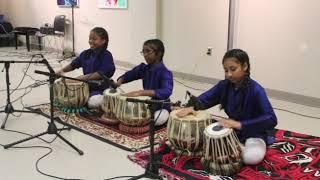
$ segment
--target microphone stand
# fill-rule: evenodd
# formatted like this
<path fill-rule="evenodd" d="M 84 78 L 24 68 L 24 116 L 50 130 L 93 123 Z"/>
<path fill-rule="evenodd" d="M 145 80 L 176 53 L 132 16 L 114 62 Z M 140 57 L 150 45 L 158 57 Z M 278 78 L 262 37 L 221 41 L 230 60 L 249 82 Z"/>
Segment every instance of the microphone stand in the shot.
<path fill-rule="evenodd" d="M 11 102 L 10 97 L 10 85 L 9 72 L 10 64 L 13 63 L 43 63 L 45 64 L 44 60 L 40 61 L 0 61 L 0 63 L 4 63 L 4 66 L 6 74 L 6 79 L 7 97 L 7 103 L 5 107 L 5 110 L 0 111 L 1 114 L 2 112 L 6 113 L 6 115 L 3 122 L 1 126 L 1 129 L 4 129 L 5 127 L 5 125 L 10 114 L 15 113 L 13 112 L 30 113 L 35 113 L 39 114 L 39 112 L 35 111 L 19 110 L 15 110 Z"/>
<path fill-rule="evenodd" d="M 71 57 L 75 57 L 75 49 L 74 45 L 75 46 L 74 27 L 74 9 L 76 2 L 76 0 L 70 0 L 69 3 L 71 4 L 72 14 L 72 52 Z"/>
<path fill-rule="evenodd" d="M 158 179 L 162 179 L 162 178 L 159 174 L 159 166 L 163 166 L 166 168 L 172 169 L 171 167 L 165 166 L 165 165 L 155 161 L 154 154 L 154 141 L 155 127 L 155 123 L 154 114 L 156 110 L 157 105 L 162 104 L 170 104 L 172 103 L 161 100 L 142 100 L 131 98 L 127 98 L 126 101 L 131 102 L 138 102 L 148 104 L 148 107 L 150 111 L 151 117 L 149 134 L 150 152 L 150 160 L 146 167 L 145 173 L 134 177 L 130 178 L 130 180 L 134 180 L 139 179 L 145 177 L 145 178 Z"/>
<path fill-rule="evenodd" d="M 51 73 L 36 70 L 35 73 L 46 75 L 48 75 L 50 84 L 49 86 L 50 96 L 50 122 L 48 122 L 48 127 L 47 131 L 43 132 L 38 134 L 21 140 L 5 145 L 4 144 L 4 149 L 10 148 L 11 147 L 17 144 L 36 138 L 46 134 L 54 134 L 79 153 L 79 155 L 83 155 L 84 154 L 82 150 L 78 149 L 77 147 L 72 144 L 62 136 L 58 133 L 63 130 L 68 130 L 72 129 L 70 127 L 62 128 L 57 128 L 55 124 L 54 112 L 53 109 L 54 105 L 53 104 L 53 96 L 54 98 L 53 89 L 53 85 L 56 77 L 61 77 L 63 76 L 56 75 L 52 67 L 51 67 L 46 59 L 42 60 L 46 62 L 43 62 L 46 64 L 50 72 Z M 70 79 L 74 79 L 72 78 L 67 78 Z"/>

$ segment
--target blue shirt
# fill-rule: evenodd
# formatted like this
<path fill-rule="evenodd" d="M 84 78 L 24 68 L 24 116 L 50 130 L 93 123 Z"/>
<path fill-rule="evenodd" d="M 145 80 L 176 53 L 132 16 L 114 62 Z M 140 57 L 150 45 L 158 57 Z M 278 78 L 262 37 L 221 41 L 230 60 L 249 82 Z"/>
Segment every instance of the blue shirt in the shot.
<path fill-rule="evenodd" d="M 94 50 L 89 49 L 82 52 L 79 57 L 78 57 L 71 62 L 71 66 L 74 68 L 78 68 L 82 67 L 84 75 L 89 74 L 96 72 L 97 72 L 101 75 L 105 75 L 106 77 L 111 78 L 113 75 L 115 71 L 115 67 L 112 54 L 108 50 L 100 49 L 94 51 Z M 89 84 L 89 86 L 90 96 L 98 94 L 102 94 L 106 87 L 104 86 L 98 86 L 93 84 Z"/>
<path fill-rule="evenodd" d="M 119 78 L 123 79 L 123 83 L 127 83 L 135 80 L 142 79 L 143 83 L 143 89 L 146 90 L 153 90 L 155 91 L 155 95 L 152 99 L 161 100 L 167 100 L 171 96 L 173 88 L 173 79 L 172 72 L 168 70 L 162 62 L 152 65 L 147 65 L 143 63 L 135 67 L 131 70 L 127 72 Z M 166 109 L 170 112 L 170 104 L 166 104 L 162 107 Z M 156 108 L 159 109 L 163 106 L 160 106 Z"/>
<path fill-rule="evenodd" d="M 244 96 L 243 98 L 244 102 L 243 107 L 241 112 L 238 111 L 238 107 L 240 103 L 240 90 L 235 88 L 229 80 L 223 80 L 213 87 L 199 96 L 198 99 L 203 107 L 208 108 L 214 106 L 220 103 L 224 92 L 228 92 L 227 102 L 224 108 L 225 112 L 230 118 L 235 120 L 240 121 L 242 127 L 241 130 L 236 130 L 238 136 L 240 141 L 244 143 L 247 138 L 254 137 L 260 138 L 264 140 L 268 144 L 272 144 L 274 140 L 273 135 L 268 134 L 268 131 L 272 131 L 277 124 L 277 119 L 272 107 L 269 101 L 265 92 L 264 88 L 254 80 L 250 79 L 249 84 L 244 90 Z"/>

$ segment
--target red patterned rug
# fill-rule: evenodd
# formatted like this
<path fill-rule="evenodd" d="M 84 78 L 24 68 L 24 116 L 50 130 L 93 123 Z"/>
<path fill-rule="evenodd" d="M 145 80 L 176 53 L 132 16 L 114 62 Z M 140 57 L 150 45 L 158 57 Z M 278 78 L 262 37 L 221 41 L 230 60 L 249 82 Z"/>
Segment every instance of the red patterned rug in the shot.
<path fill-rule="evenodd" d="M 125 150 L 130 151 L 137 151 L 144 148 L 149 147 L 149 136 L 148 132 L 140 134 L 131 134 L 121 131 L 118 126 L 107 125 L 101 122 L 100 118 L 101 114 L 93 113 L 75 113 L 67 114 L 55 108 L 54 112 L 54 116 L 57 117 L 57 121 L 81 132 L 85 133 L 98 139 L 108 143 Z M 166 139 L 166 125 L 164 125 L 156 128 L 155 137 L 155 143 L 157 144 L 162 141 Z M 44 116 L 49 117 L 49 113 L 50 109 L 49 105 L 43 105 L 38 107 L 32 107 L 32 109 L 40 109 Z"/>
<path fill-rule="evenodd" d="M 234 177 L 210 176 L 204 169 L 200 162 L 200 158 L 193 158 L 186 156 L 181 156 L 177 157 L 170 149 L 167 145 L 163 145 L 156 149 L 155 159 L 156 159 L 166 165 L 175 169 L 175 173 L 174 173 L 163 168 L 160 169 L 161 176 L 171 179 L 179 180 L 180 179 L 245 179 L 254 180 L 277 179 L 320 179 L 320 138 L 312 136 L 281 130 L 275 130 L 276 142 L 268 147 L 265 159 L 260 164 L 253 166 L 244 166 Z M 148 151 L 142 151 L 129 156 L 129 159 L 143 167 L 148 163 L 149 153 Z"/>

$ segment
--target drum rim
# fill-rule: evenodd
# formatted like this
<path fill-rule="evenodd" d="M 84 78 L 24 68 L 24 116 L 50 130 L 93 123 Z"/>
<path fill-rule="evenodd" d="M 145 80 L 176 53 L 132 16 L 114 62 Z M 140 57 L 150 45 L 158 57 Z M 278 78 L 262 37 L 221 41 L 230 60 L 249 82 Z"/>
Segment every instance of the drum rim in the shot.
<path fill-rule="evenodd" d="M 179 110 L 180 109 L 171 111 L 169 118 L 170 117 L 169 119 L 177 119 L 181 121 L 205 121 L 209 119 L 211 119 L 211 117 L 209 113 L 205 111 L 195 111 L 196 114 L 194 115 L 195 114 L 190 114 L 186 116 L 181 118 L 176 115 L 179 111 Z M 197 116 L 200 115 L 202 116 Z"/>
<path fill-rule="evenodd" d="M 220 133 L 212 133 L 212 132 L 216 132 L 211 130 L 213 127 L 219 124 L 219 122 L 216 122 L 211 124 L 205 128 L 204 133 L 207 137 L 210 137 L 215 139 L 228 136 L 229 135 L 233 132 L 233 129 L 229 128 L 225 128 L 225 127 L 220 131 L 216 131 L 217 132 L 218 132 Z"/>
<path fill-rule="evenodd" d="M 120 95 L 120 91 L 119 93 L 118 91 L 114 93 L 110 93 L 111 89 L 109 87 L 107 90 L 106 88 L 103 92 L 104 97 L 105 96 L 109 95 L 110 96 L 116 96 Z"/>
<path fill-rule="evenodd" d="M 87 85 L 87 86 L 89 85 L 85 82 L 79 81 L 67 81 L 63 82 L 63 79 L 57 79 L 57 81 L 56 79 L 54 83 L 57 84 L 55 83 L 60 83 L 64 84 L 65 83 L 69 85 Z"/>
<path fill-rule="evenodd" d="M 148 96 L 140 96 L 132 97 L 124 96 L 120 94 L 119 97 L 119 99 L 123 100 L 127 100 L 125 99 L 129 98 L 142 100 L 148 100 L 152 98 Z"/>

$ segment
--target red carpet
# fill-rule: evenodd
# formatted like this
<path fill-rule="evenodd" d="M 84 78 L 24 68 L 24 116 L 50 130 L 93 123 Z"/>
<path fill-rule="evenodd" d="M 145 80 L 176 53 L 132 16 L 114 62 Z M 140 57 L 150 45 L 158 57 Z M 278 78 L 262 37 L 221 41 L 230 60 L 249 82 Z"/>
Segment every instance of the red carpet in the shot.
<path fill-rule="evenodd" d="M 254 180 L 277 179 L 320 179 L 320 138 L 312 136 L 281 130 L 275 131 L 276 141 L 273 145 L 269 146 L 264 160 L 260 164 L 253 166 L 245 166 L 233 177 L 217 177 L 217 179 L 250 179 Z M 163 145 L 156 150 L 156 159 L 160 161 L 164 164 L 173 168 L 180 173 L 180 176 L 175 173 L 171 173 L 164 169 L 160 169 L 161 175 L 170 179 L 209 179 L 209 175 L 203 168 L 200 162 L 200 158 L 193 158 L 185 156 L 177 157 L 170 149 L 167 145 Z M 149 151 L 141 151 L 143 152 L 138 152 L 133 155 L 129 156 L 129 159 L 144 167 L 148 163 Z"/>
<path fill-rule="evenodd" d="M 100 117 L 103 114 L 83 113 L 71 114 L 67 114 L 56 109 L 54 111 L 55 117 L 58 117 L 57 121 L 79 131 L 84 133 L 115 146 L 128 151 L 136 151 L 144 148 L 149 147 L 149 133 L 135 134 L 131 134 L 121 131 L 118 126 L 113 126 L 102 123 Z M 166 139 L 166 125 L 164 125 L 156 128 L 155 138 L 155 142 L 157 143 Z M 49 111 L 50 109 L 48 105 L 44 105 L 38 108 L 48 117 Z"/>

